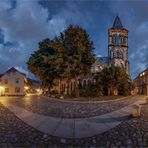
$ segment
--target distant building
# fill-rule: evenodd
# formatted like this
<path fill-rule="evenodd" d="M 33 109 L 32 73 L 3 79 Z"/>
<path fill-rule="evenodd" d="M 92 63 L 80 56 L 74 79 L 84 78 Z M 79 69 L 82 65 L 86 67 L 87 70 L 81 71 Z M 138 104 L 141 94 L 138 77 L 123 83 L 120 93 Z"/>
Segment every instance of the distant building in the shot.
<path fill-rule="evenodd" d="M 128 30 L 124 28 L 123 27 L 121 22 L 119 16 L 116 16 L 115 20 L 112 27 L 108 31 L 108 56 L 106 57 L 97 57 L 95 62 L 92 67 L 92 71 L 93 73 L 101 71 L 103 68 L 108 66 L 113 65 L 118 66 L 124 69 L 125 69 L 126 73 L 130 75 L 129 67 L 128 54 Z"/>
<path fill-rule="evenodd" d="M 26 76 L 26 75 L 20 72 L 16 69 L 13 67 L 12 67 L 3 74 L 0 75 L 0 95 L 24 95 L 28 92 L 27 91 L 39 88 L 39 85 L 36 84 L 34 80 L 29 80 Z M 29 85 L 30 84 L 32 85 Z"/>
<path fill-rule="evenodd" d="M 148 95 L 148 68 L 146 69 L 142 72 L 133 80 L 135 85 L 135 93 L 138 94 Z"/>

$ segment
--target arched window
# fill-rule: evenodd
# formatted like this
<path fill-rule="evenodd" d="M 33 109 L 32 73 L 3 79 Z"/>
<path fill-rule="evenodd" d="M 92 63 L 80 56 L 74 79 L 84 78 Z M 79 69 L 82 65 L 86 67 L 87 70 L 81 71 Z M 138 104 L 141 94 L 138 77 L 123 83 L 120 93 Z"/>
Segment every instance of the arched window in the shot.
<path fill-rule="evenodd" d="M 83 80 L 83 88 L 87 87 L 86 86 L 86 80 Z"/>
<path fill-rule="evenodd" d="M 120 53 L 121 52 L 117 51 L 117 58 L 120 58 Z"/>
<path fill-rule="evenodd" d="M 124 59 L 123 58 L 123 54 L 124 53 L 120 52 L 120 58 Z"/>
<path fill-rule="evenodd" d="M 113 58 L 116 58 L 116 52 L 114 50 L 113 54 Z"/>
<path fill-rule="evenodd" d="M 61 91 L 63 92 L 64 91 L 63 84 L 61 86 Z"/>
<path fill-rule="evenodd" d="M 76 82 L 74 80 L 73 86 L 73 90 L 77 89 L 76 88 Z"/>
<path fill-rule="evenodd" d="M 123 37 L 121 37 L 121 44 L 123 44 Z"/>
<path fill-rule="evenodd" d="M 122 36 L 119 36 L 119 45 L 123 44 L 122 43 Z"/>
<path fill-rule="evenodd" d="M 116 44 L 116 38 L 114 34 L 113 39 L 113 44 Z"/>
<path fill-rule="evenodd" d="M 111 39 L 111 43 L 114 44 L 114 36 L 112 36 Z"/>
<path fill-rule="evenodd" d="M 71 85 L 70 84 L 71 88 L 70 87 L 71 91 L 73 90 L 72 83 L 72 82 L 70 83 Z"/>
<path fill-rule="evenodd" d="M 66 86 L 65 82 L 64 85 L 63 90 L 65 93 Z"/>
<path fill-rule="evenodd" d="M 115 45 L 118 45 L 118 38 L 116 34 L 115 39 Z"/>

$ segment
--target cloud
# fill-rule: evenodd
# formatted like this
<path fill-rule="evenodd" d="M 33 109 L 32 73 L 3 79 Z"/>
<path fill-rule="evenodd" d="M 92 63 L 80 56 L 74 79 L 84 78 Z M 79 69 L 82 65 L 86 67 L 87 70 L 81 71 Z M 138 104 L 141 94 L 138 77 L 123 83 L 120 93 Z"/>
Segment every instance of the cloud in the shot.
<path fill-rule="evenodd" d="M 5 64 L 5 68 L 8 67 L 16 65 L 21 69 L 21 68 L 26 70 L 26 66 L 25 64 L 30 55 L 33 51 L 37 49 L 38 42 L 45 38 L 52 38 L 57 34 L 64 29 L 65 25 L 65 20 L 61 18 L 57 18 L 51 17 L 53 18 L 49 19 L 48 20 L 50 13 L 47 9 L 47 8 L 41 6 L 38 1 L 34 1 L 18 0 L 16 2 L 16 4 L 14 8 L 11 1 L 0 1 L 0 21 L 1 37 L 0 52 L 0 56 L 1 60 L 0 61 L 3 61 L 3 64 Z M 8 43 L 14 45 L 12 46 L 8 46 Z"/>
<path fill-rule="evenodd" d="M 126 1 L 114 2 L 102 2 L 95 1 L 91 2 L 87 1 L 57 1 L 21 0 L 12 1 L 10 0 L 6 0 L 4 1 L 0 1 L 0 65 L 2 62 L 4 68 L 0 67 L 0 71 L 5 68 L 13 66 L 20 67 L 25 70 L 27 70 L 26 66 L 26 62 L 32 52 L 38 48 L 38 42 L 45 38 L 52 38 L 58 34 L 62 31 L 70 24 L 77 24 L 81 26 L 86 29 L 94 43 L 96 49 L 95 51 L 96 55 L 100 55 L 107 56 L 107 29 L 111 27 L 113 23 L 115 15 L 119 15 L 123 24 L 123 26 L 129 30 L 129 61 L 130 59 L 132 77 L 134 77 L 141 71 L 148 66 L 148 38 L 147 40 L 148 32 L 148 24 L 147 17 L 148 3 L 147 1 L 139 2 Z"/>

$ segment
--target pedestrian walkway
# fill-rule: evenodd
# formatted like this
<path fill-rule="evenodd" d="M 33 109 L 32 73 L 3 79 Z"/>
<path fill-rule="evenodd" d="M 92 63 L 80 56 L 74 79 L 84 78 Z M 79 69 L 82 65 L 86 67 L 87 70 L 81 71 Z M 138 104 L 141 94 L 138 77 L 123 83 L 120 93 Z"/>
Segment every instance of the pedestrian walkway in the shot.
<path fill-rule="evenodd" d="M 132 110 L 132 106 L 133 104 L 122 108 L 119 110 L 115 111 L 102 115 L 93 117 L 85 118 L 75 118 L 71 119 L 61 118 L 52 117 L 41 115 L 28 111 L 23 108 L 13 105 L 15 104 L 4 103 L 5 106 L 19 118 L 26 123 L 42 132 L 46 134 L 63 138 L 84 138 L 93 136 L 105 132 L 121 123 L 123 121 L 128 120 L 130 113 L 131 115 Z M 141 104 L 143 100 L 133 103 L 136 104 Z"/>

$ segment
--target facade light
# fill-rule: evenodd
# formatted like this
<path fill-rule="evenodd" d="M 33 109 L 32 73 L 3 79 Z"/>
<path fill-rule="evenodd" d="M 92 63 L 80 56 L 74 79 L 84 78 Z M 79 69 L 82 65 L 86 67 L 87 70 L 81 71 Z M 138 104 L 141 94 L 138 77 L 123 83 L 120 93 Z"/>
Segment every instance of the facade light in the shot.
<path fill-rule="evenodd" d="M 26 91 L 27 90 L 30 88 L 27 86 L 24 87 Z"/>

